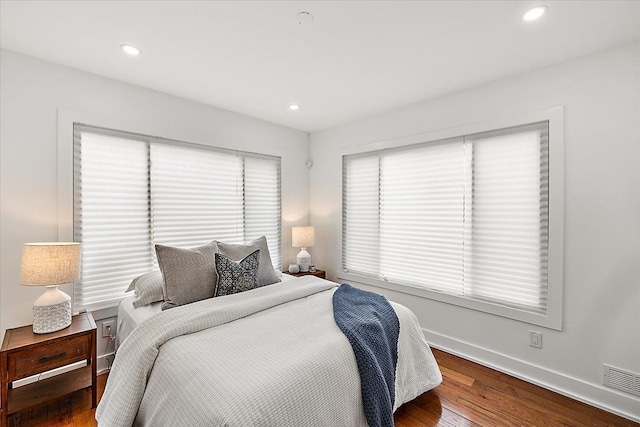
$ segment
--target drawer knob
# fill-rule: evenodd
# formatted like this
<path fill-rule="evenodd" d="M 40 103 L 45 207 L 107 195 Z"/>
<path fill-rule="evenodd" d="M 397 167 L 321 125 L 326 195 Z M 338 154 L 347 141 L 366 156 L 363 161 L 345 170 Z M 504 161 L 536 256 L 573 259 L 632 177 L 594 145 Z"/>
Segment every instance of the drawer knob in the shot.
<path fill-rule="evenodd" d="M 60 353 L 60 354 L 48 357 L 43 357 L 39 359 L 39 363 L 45 363 L 49 361 L 64 357 L 66 356 L 66 352 L 65 352 Z"/>

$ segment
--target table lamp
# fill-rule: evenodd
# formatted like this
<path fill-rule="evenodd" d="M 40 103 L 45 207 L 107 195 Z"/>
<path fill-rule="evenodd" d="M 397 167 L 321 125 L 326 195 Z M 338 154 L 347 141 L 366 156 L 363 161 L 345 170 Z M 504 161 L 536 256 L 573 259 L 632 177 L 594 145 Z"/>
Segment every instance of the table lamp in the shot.
<path fill-rule="evenodd" d="M 292 247 L 300 247 L 301 249 L 296 258 L 298 264 L 301 272 L 308 272 L 311 262 L 310 254 L 306 250 L 306 248 L 314 246 L 315 242 L 315 231 L 313 226 L 306 226 L 302 227 L 292 227 Z"/>
<path fill-rule="evenodd" d="M 33 304 L 33 333 L 40 334 L 54 332 L 68 327 L 71 323 L 71 297 L 58 289 L 58 285 L 77 281 L 80 276 L 81 244 L 74 242 L 48 242 L 46 243 L 28 243 L 24 244 L 22 256 L 20 284 L 26 286 L 46 286 L 46 290 Z"/>

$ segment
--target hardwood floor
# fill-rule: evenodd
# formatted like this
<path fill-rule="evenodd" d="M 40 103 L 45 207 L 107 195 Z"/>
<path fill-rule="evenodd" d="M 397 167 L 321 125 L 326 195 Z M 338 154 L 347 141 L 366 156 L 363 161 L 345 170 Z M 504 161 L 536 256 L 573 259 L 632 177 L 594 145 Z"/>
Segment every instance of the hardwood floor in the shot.
<path fill-rule="evenodd" d="M 402 406 L 395 414 L 395 427 L 420 427 L 431 426 L 454 427 L 481 426 L 510 426 L 525 427 L 566 426 L 583 427 L 587 426 L 640 427 L 638 424 L 507 375 L 434 349 L 434 353 L 443 375 L 443 383 L 435 389 Z M 9 426 L 85 427 L 98 425 L 94 418 L 95 410 L 90 409 L 90 392 L 86 389 L 52 404 L 30 411 L 17 414 L 10 420 Z M 98 398 L 100 398 L 105 386 L 107 375 L 99 375 Z"/>
<path fill-rule="evenodd" d="M 570 426 L 580 427 L 591 426 L 640 426 L 633 422 L 502 373 L 438 350 L 433 350 L 443 376 L 443 383 L 435 389 L 422 395 L 398 409 L 395 415 L 396 427 L 451 426 L 455 427 L 470 426 L 515 426 L 519 427 Z"/>

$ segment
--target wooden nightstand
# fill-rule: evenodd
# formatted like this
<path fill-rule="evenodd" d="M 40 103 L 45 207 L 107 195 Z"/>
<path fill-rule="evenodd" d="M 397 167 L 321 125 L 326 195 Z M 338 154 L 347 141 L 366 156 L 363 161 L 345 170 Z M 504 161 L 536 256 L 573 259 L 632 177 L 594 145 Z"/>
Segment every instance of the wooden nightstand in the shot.
<path fill-rule="evenodd" d="M 6 330 L 0 353 L 1 405 L 2 414 L 1 419 L 1 427 L 7 427 L 9 415 L 43 404 L 50 402 L 79 390 L 90 387 L 92 392 L 92 408 L 97 405 L 96 356 L 96 325 L 91 314 L 87 312 L 73 316 L 71 325 L 63 330 L 46 334 L 34 334 L 31 325 Z M 14 381 L 74 363 L 87 360 L 87 366 L 83 367 L 13 389 L 12 385 Z"/>
<path fill-rule="evenodd" d="M 314 272 L 305 272 L 293 273 L 287 272 L 285 271 L 284 273 L 297 277 L 305 276 L 307 275 L 311 275 L 324 279 L 326 279 L 326 272 L 323 270 L 316 269 L 316 271 Z"/>

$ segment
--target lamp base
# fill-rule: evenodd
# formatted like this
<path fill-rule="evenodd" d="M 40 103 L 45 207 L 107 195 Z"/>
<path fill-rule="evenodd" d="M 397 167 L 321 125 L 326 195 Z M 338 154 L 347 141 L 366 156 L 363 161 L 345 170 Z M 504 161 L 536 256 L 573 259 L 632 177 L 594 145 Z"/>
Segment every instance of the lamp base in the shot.
<path fill-rule="evenodd" d="M 71 303 L 69 295 L 59 290 L 57 286 L 47 286 L 47 290 L 34 302 L 33 309 L 33 332 L 37 334 L 42 334 L 54 332 L 61 330 L 69 326 L 72 320 Z"/>
<path fill-rule="evenodd" d="M 300 272 L 309 272 L 309 268 L 311 263 L 311 259 L 310 254 L 305 250 L 307 249 L 303 247 L 299 253 L 297 255 L 296 261 L 299 266 L 300 270 Z"/>

